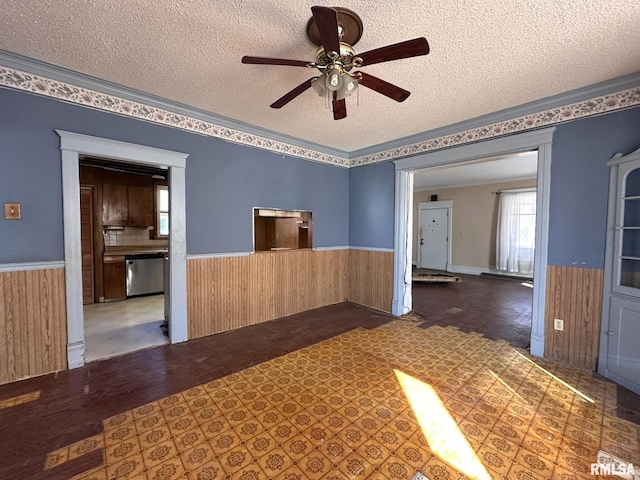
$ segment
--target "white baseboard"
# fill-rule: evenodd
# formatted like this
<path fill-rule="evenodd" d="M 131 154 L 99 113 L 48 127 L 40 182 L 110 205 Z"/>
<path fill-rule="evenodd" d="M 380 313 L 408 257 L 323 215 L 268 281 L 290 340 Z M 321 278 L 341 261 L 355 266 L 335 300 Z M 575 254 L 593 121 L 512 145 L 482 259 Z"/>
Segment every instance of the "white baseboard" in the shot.
<path fill-rule="evenodd" d="M 517 276 L 522 276 L 523 279 L 528 278 L 532 278 L 532 276 L 519 275 L 511 273 L 506 273 L 502 271 L 495 269 L 454 265 L 448 265 L 447 271 L 454 273 L 458 273 L 472 275 L 480 275 L 483 273 L 487 273 L 496 275 Z"/>
<path fill-rule="evenodd" d="M 481 268 L 477 267 L 473 267 L 454 265 L 448 265 L 447 270 L 452 273 L 458 273 L 472 275 L 480 275 L 483 273 L 493 273 L 490 269 Z"/>

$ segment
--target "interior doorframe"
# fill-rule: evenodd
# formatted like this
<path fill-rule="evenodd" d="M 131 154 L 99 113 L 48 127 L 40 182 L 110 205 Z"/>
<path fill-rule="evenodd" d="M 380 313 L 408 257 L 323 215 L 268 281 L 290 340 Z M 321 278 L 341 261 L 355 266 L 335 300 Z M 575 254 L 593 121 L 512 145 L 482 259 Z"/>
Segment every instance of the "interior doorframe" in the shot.
<path fill-rule="evenodd" d="M 450 271 L 450 267 L 452 259 L 452 216 L 453 200 L 440 200 L 442 201 L 420 202 L 418 204 L 418 231 L 422 232 L 422 211 L 432 209 L 447 209 L 447 233 L 448 237 L 447 244 L 447 252 L 446 271 Z M 422 268 L 422 258 L 420 244 L 418 244 L 417 253 L 418 251 L 418 268 Z"/>
<path fill-rule="evenodd" d="M 82 298 L 82 274 L 80 224 L 80 193 L 79 164 L 81 156 L 88 155 L 169 169 L 170 206 L 169 267 L 169 336 L 171 344 L 188 340 L 187 314 L 186 266 L 185 175 L 187 154 L 60 130 L 55 131 L 60 137 L 62 169 L 65 272 L 67 328 L 67 361 L 69 369 L 81 367 L 85 364 L 84 347 L 84 320 Z"/>
<path fill-rule="evenodd" d="M 432 166 L 454 164 L 494 156 L 515 153 L 530 150 L 538 150 L 536 238 L 534 260 L 534 280 L 532 314 L 531 344 L 530 349 L 531 354 L 540 357 L 544 356 L 545 325 L 546 275 L 547 262 L 551 158 L 553 135 L 555 127 L 547 128 L 450 148 L 394 161 L 395 167 L 395 207 L 394 230 L 394 273 L 392 311 L 393 315 L 400 316 L 409 312 L 412 308 L 411 285 L 411 270 L 407 268 L 407 249 L 410 254 L 412 240 L 411 223 L 406 220 L 412 218 L 413 196 L 413 171 Z"/>

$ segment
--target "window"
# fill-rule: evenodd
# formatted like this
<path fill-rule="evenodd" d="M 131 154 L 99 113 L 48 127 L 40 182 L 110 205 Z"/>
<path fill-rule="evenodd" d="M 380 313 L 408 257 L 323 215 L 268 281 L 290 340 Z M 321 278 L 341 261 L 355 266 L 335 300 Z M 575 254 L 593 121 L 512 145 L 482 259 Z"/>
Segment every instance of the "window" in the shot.
<path fill-rule="evenodd" d="M 502 192 L 500 196 L 497 231 L 497 242 L 496 246 L 497 268 L 507 272 L 525 275 L 531 275 L 533 271 L 533 265 L 535 241 L 536 207 L 536 192 L 531 190 L 526 192 Z"/>
<path fill-rule="evenodd" d="M 162 185 L 156 185 L 156 202 L 157 208 L 156 229 L 157 227 L 156 237 L 168 237 L 169 233 L 169 193 L 168 186 Z"/>
<path fill-rule="evenodd" d="M 312 248 L 312 212 L 278 210 L 272 209 L 254 208 L 254 247 L 255 251 L 276 251 L 296 249 Z"/>

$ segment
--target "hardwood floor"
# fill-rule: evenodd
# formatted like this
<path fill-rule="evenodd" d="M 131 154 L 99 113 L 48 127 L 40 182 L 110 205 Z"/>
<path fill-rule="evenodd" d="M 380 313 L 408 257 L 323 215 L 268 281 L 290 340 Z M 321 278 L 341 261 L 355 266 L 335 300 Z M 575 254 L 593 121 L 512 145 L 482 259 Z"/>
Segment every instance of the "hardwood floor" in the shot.
<path fill-rule="evenodd" d="M 379 314 L 348 303 L 343 303 L 179 344 L 164 346 L 89 364 L 82 368 L 25 380 L 0 387 L 0 400 L 40 391 L 39 399 L 0 410 L 0 479 L 56 478 L 65 479 L 90 467 L 87 463 L 101 461 L 95 454 L 89 457 L 83 456 L 49 472 L 42 472 L 46 454 L 56 449 L 101 432 L 103 428 L 102 419 L 213 380 L 360 327 L 373 328 L 391 321 L 392 317 Z"/>
<path fill-rule="evenodd" d="M 517 347 L 528 349 L 530 344 L 532 313 L 532 287 L 524 286 L 523 281 L 482 276 L 455 274 L 461 278 L 461 282 L 424 284 L 413 283 L 413 310 L 424 317 L 423 328 L 435 325 L 456 327 L 465 332 L 478 332 L 491 339 L 502 339 Z"/>
<path fill-rule="evenodd" d="M 345 302 L 181 344 L 164 346 L 90 364 L 83 368 L 0 386 L 0 479 L 38 479 L 185 478 L 228 478 L 252 474 L 252 478 L 283 478 L 282 470 L 311 479 L 331 471 L 341 478 L 410 478 L 418 470 L 435 479 L 444 472 L 456 478 L 460 472 L 431 451 L 425 437 L 427 431 L 443 432 L 443 425 L 423 426 L 450 414 L 447 438 L 457 431 L 467 439 L 472 449 L 470 455 L 482 463 L 494 477 L 519 478 L 569 478 L 586 473 L 599 448 L 632 462 L 640 463 L 640 428 L 616 417 L 617 386 L 589 372 L 530 357 L 506 343 L 449 327 L 419 325 Z M 446 408 L 439 413 L 422 418 L 416 415 L 430 387 Z M 446 314 L 451 305 L 435 305 Z M 486 297 L 486 304 L 495 306 L 494 298 Z M 482 305 L 480 292 L 474 300 Z M 234 463 L 242 453 L 243 463 Z"/>

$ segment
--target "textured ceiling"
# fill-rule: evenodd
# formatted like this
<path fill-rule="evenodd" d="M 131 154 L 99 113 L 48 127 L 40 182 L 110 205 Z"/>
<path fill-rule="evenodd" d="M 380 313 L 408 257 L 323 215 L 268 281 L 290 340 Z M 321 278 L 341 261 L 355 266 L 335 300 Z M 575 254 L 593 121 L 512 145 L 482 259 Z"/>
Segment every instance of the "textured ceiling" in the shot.
<path fill-rule="evenodd" d="M 413 92 L 403 104 L 395 102 L 371 90 L 359 88 L 359 98 L 347 98 L 348 118 L 334 122 L 322 99 L 309 90 L 278 111 L 268 107 L 275 100 L 313 75 L 314 71 L 297 67 L 242 65 L 240 59 L 244 55 L 313 60 L 316 47 L 306 38 L 305 29 L 313 4 L 331 6 L 320 1 L 208 0 L 165 1 L 149 0 L 124 0 L 108 2 L 101 0 L 0 0 L 0 49 L 30 57 L 280 133 L 346 151 L 352 151 L 429 130 L 635 72 L 640 70 L 640 2 L 629 0 L 421 0 L 378 1 L 346 0 L 338 5 L 356 11 L 364 22 L 364 33 L 356 48 L 357 53 L 424 35 L 432 48 L 430 55 L 374 65 L 362 70 Z"/>

